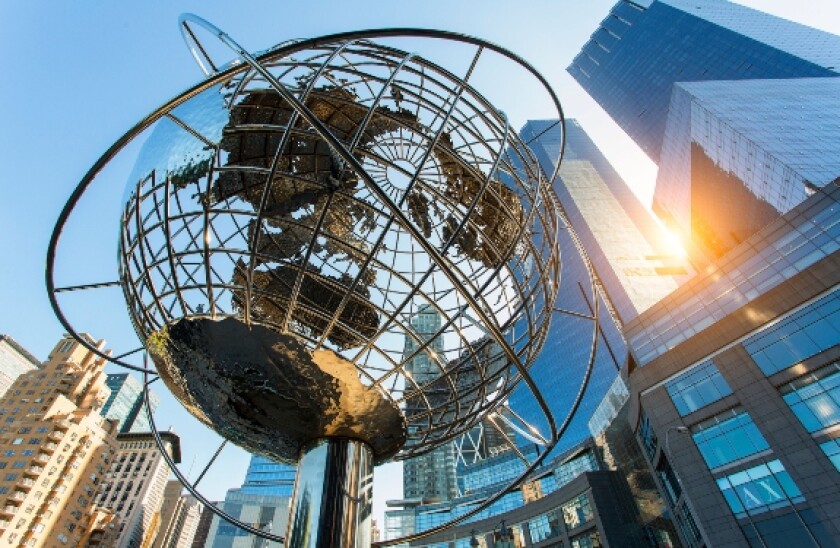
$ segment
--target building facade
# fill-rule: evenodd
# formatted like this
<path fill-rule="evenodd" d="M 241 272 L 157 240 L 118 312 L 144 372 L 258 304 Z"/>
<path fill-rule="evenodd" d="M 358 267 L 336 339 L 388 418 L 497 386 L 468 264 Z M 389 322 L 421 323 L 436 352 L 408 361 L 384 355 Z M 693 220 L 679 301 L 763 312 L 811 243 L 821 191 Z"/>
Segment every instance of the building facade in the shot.
<path fill-rule="evenodd" d="M 122 433 L 117 435 L 117 450 L 106 475 L 101 483 L 95 500 L 98 507 L 109 510 L 114 513 L 119 532 L 114 545 L 123 548 L 138 548 L 142 546 L 150 546 L 155 539 L 161 526 L 161 510 L 164 500 L 164 491 L 170 471 L 160 451 L 152 433 Z M 161 439 L 174 462 L 180 462 L 180 442 L 178 436 L 171 432 L 160 432 Z"/>
<path fill-rule="evenodd" d="M 270 533 L 285 536 L 288 526 L 289 508 L 291 501 L 291 497 L 281 497 L 270 495 L 248 494 L 238 489 L 231 489 L 226 493 L 225 501 L 218 504 L 221 509 L 233 517 L 252 526 Z M 204 546 L 208 548 L 252 548 L 255 544 L 263 548 L 279 548 L 285 546 L 281 543 L 260 539 L 248 532 L 214 514 L 211 519 L 209 530 Z"/>
<path fill-rule="evenodd" d="M 840 178 L 840 127 L 835 122 L 840 116 L 840 78 L 797 78 L 778 80 L 716 81 L 677 83 L 673 86 L 657 180 L 654 206 L 658 214 L 706 257 L 721 257 L 770 221 L 803 201 L 817 189 Z"/>
<path fill-rule="evenodd" d="M 156 548 L 178 548 L 192 546 L 201 517 L 202 505 L 195 497 L 183 494 L 184 487 L 179 480 L 172 480 L 167 482 L 164 491 L 163 503 L 160 512 L 161 518 L 159 531 L 152 546 Z"/>
<path fill-rule="evenodd" d="M 629 321 L 673 291 L 695 273 L 686 260 L 685 254 L 673 241 L 662 226 L 642 204 L 576 120 L 567 118 L 565 125 L 566 139 L 564 155 L 558 175 L 553 187 L 568 218 L 577 233 L 597 275 L 622 324 Z M 545 173 L 551 173 L 555 168 L 561 141 L 561 128 L 557 120 L 530 120 L 519 133 L 534 153 Z"/>
<path fill-rule="evenodd" d="M 17 377 L 24 373 L 40 368 L 40 362 L 24 348 L 8 335 L 0 334 L 0 397 L 5 393 Z"/>
<path fill-rule="evenodd" d="M 134 376 L 127 374 L 108 374 L 106 380 L 106 384 L 111 391 L 110 396 L 103 407 L 102 414 L 107 418 L 118 422 L 118 428 L 121 433 L 136 432 L 150 432 L 151 428 L 143 401 L 143 384 Z M 150 389 L 149 394 L 151 409 L 153 413 L 159 404 L 159 397 Z"/>
<path fill-rule="evenodd" d="M 840 37 L 723 0 L 621 0 L 612 9 L 567 69 L 572 76 L 655 162 L 659 162 L 673 84 L 677 82 L 832 77 L 840 74 Z"/>
<path fill-rule="evenodd" d="M 224 501 L 216 505 L 233 516 L 253 526 L 275 534 L 285 535 L 288 523 L 288 516 L 295 483 L 296 467 L 276 462 L 258 455 L 252 455 L 243 485 L 239 488 L 229 490 Z M 205 509 L 201 520 L 210 519 L 205 543 L 200 545 L 209 548 L 227 548 L 250 547 L 256 538 L 243 530 L 214 515 L 206 516 L 211 512 Z M 283 546 L 280 544 L 266 541 L 265 546 Z M 201 536 L 197 533 L 196 540 Z"/>
<path fill-rule="evenodd" d="M 99 415 L 108 393 L 104 383 L 104 361 L 70 337 L 60 340 L 41 368 L 20 375 L 0 400 L 0 494 L 0 543 L 12 546 L 77 546 L 86 539 L 90 522 L 94 515 L 93 499 L 98 485 L 104 476 L 115 451 L 114 444 L 115 424 Z M 84 335 L 91 345 L 102 350 L 105 344 Z"/>
<path fill-rule="evenodd" d="M 630 378 L 630 421 L 658 483 L 669 502 L 686 546 L 838 546 L 840 530 L 840 365 L 840 185 L 830 184 L 752 236 L 687 284 L 626 327 L 634 358 Z"/>
<path fill-rule="evenodd" d="M 505 495 L 479 514 L 456 526 L 411 543 L 412 546 L 436 547 L 501 546 L 572 546 L 579 547 L 612 546 L 628 547 L 677 546 L 673 541 L 676 537 L 669 530 L 660 531 L 659 543 L 655 542 L 654 530 L 644 520 L 624 471 L 606 469 L 600 455 L 606 454 L 592 439 L 556 458 L 539 470 L 521 487 Z M 408 533 L 424 531 L 462 515 L 492 495 L 524 469 L 522 461 L 511 453 L 490 458 L 471 468 L 467 482 L 474 489 L 470 494 L 455 500 L 429 505 L 406 506 L 386 513 L 385 535 L 389 540 Z"/>
<path fill-rule="evenodd" d="M 403 497 L 407 499 L 421 499 L 448 500 L 458 495 L 456 472 L 456 451 L 453 443 L 447 443 L 431 451 L 404 461 L 403 468 Z M 445 364 L 441 362 L 443 341 L 435 336 L 441 331 L 441 317 L 431 306 L 425 305 L 410 319 L 411 328 L 422 342 L 431 341 L 423 351 L 417 352 L 420 343 L 412 337 L 406 336 L 404 346 L 404 356 L 407 360 L 404 367 L 407 374 L 419 386 L 431 384 L 440 377 Z M 407 413 L 412 413 L 410 400 L 407 404 Z"/>

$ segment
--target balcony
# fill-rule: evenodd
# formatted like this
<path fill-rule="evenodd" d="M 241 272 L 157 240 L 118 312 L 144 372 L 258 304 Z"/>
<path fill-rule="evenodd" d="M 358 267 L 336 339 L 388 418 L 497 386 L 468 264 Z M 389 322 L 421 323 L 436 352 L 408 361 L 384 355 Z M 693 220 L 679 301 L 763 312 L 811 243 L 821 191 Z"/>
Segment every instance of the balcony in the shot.
<path fill-rule="evenodd" d="M 33 461 L 42 464 L 44 464 L 48 462 L 50 458 L 50 455 L 45 453 L 38 453 L 33 457 Z"/>
<path fill-rule="evenodd" d="M 2 513 L 8 515 L 13 515 L 17 512 L 18 508 L 18 506 L 10 505 L 6 505 L 3 509 Z"/>
<path fill-rule="evenodd" d="M 27 478 L 24 478 L 19 481 L 18 481 L 17 485 L 25 488 L 29 488 L 33 487 L 35 482 L 31 479 Z"/>
<path fill-rule="evenodd" d="M 25 499 L 27 494 L 26 492 L 22 491 L 16 491 L 11 494 L 9 498 L 16 501 L 21 501 Z"/>
<path fill-rule="evenodd" d="M 40 466 L 31 466 L 25 470 L 24 473 L 27 474 L 34 475 L 38 475 L 42 473 L 44 469 Z"/>
<path fill-rule="evenodd" d="M 55 443 L 49 442 L 43 445 L 42 444 L 41 450 L 47 452 L 54 452 L 58 447 L 59 446 Z"/>
<path fill-rule="evenodd" d="M 48 438 L 56 441 L 60 440 L 65 436 L 64 432 L 57 430 L 53 430 L 48 436 Z"/>

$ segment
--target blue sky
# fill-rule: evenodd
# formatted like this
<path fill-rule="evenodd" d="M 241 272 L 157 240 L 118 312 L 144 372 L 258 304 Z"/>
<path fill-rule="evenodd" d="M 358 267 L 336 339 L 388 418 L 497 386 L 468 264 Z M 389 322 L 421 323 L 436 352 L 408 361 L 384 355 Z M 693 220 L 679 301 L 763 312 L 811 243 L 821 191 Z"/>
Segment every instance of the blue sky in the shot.
<path fill-rule="evenodd" d="M 352 2 L 165 2 L 161 0 L 142 2 L 16 2 L 0 0 L 0 48 L 4 76 L 0 94 L 0 244 L 3 254 L 0 271 L 0 333 L 9 334 L 42 360 L 63 332 L 50 307 L 44 287 L 45 255 L 50 234 L 60 211 L 78 181 L 109 146 L 150 111 L 198 81 L 202 75 L 184 45 L 176 24 L 179 13 L 194 12 L 221 27 L 249 50 L 261 50 L 288 39 L 363 28 L 406 26 L 437 28 L 476 35 L 509 48 L 529 61 L 548 78 L 563 103 L 567 116 L 576 117 L 645 203 L 649 202 L 656 169 L 565 72 L 565 68 L 615 0 L 504 2 L 500 1 Z M 78 243 L 72 269 L 62 272 L 68 281 L 81 282 L 107 281 L 102 271 L 114 263 L 117 234 L 103 238 L 102 231 L 111 228 L 117 211 L 101 206 L 122 192 L 119 182 L 82 205 L 92 221 L 72 235 Z M 183 438 L 184 471 L 195 477 L 219 441 L 194 422 L 171 397 L 164 397 L 157 420 L 163 429 L 171 424 Z M 130 346 L 133 334 L 127 324 L 119 291 L 105 292 L 81 312 L 75 325 L 97 337 L 106 336 L 115 348 Z M 746 0 L 741 3 L 840 35 L 840 4 L 835 0 Z M 227 448 L 203 483 L 202 491 L 211 499 L 222 499 L 227 488 L 241 484 L 247 460 L 243 452 Z M 517 130 L 528 118 L 554 117 L 546 102 L 532 99 L 528 89 L 506 79 L 497 91 Z M 383 499 L 400 497 L 399 469 L 378 471 L 376 515 L 380 515 Z"/>

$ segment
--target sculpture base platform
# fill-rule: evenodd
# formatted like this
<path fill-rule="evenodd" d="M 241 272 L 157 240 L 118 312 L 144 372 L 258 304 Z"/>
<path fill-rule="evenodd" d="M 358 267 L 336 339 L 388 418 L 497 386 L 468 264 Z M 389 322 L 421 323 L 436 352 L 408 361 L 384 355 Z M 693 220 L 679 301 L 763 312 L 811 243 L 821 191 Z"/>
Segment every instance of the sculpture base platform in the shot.
<path fill-rule="evenodd" d="M 371 543 L 373 456 L 370 446 L 361 441 L 344 438 L 321 438 L 307 445 L 302 450 L 298 467 L 286 541 L 287 548 L 368 548 Z"/>

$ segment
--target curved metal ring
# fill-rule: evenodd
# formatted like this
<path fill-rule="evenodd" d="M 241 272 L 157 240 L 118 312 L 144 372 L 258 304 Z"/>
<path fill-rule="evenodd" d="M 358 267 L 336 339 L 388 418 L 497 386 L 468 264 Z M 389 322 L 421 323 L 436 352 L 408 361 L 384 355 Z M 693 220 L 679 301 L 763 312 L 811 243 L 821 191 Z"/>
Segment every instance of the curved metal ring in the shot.
<path fill-rule="evenodd" d="M 90 350 L 115 364 L 144 373 L 146 379 L 153 370 L 131 364 L 104 354 L 86 343 L 65 317 L 55 296 L 56 291 L 54 281 L 55 254 L 58 242 L 68 219 L 82 195 L 96 176 L 104 167 L 129 141 L 156 121 L 167 111 L 238 71 L 242 70 L 242 66 L 233 66 L 223 71 L 211 73 L 213 77 L 201 83 L 159 108 L 136 125 L 105 152 L 88 172 L 74 191 L 61 213 L 51 237 L 48 251 L 46 279 L 51 305 L 61 323 L 70 333 Z M 522 66 L 538 79 L 554 102 L 562 127 L 564 123 L 563 111 L 558 99 L 544 77 L 522 58 L 497 45 L 475 38 L 451 32 L 422 29 L 396 28 L 340 33 L 312 39 L 298 41 L 284 47 L 274 49 L 258 58 L 253 57 L 227 35 L 202 19 L 188 15 L 181 18 L 182 22 L 191 21 L 198 24 L 207 23 L 212 31 L 217 31 L 220 39 L 245 58 L 252 67 L 258 70 L 260 59 L 265 56 L 279 54 L 316 45 L 349 39 L 404 36 L 444 38 L 484 47 L 500 54 Z M 580 403 L 591 373 L 594 361 L 594 348 L 597 342 L 597 327 L 593 339 L 593 348 L 585 377 L 572 408 L 559 428 L 526 369 L 520 368 L 520 373 L 545 414 L 551 426 L 552 434 L 546 449 L 522 474 L 496 495 L 467 514 L 433 529 L 418 534 L 380 543 L 386 545 L 409 541 L 427 536 L 465 520 L 479 512 L 517 485 L 541 463 L 565 431 Z M 272 540 L 282 541 L 282 537 L 258 530 L 244 524 L 212 505 L 191 487 L 174 467 L 177 478 L 204 504 L 211 506 L 214 513 L 256 535 Z M 352 165 L 358 162 L 325 128 L 320 127 L 319 120 L 308 120 L 322 136 Z M 558 173 L 560 162 L 558 161 L 549 181 L 553 181 Z M 559 151 L 561 158 L 565 145 L 565 130 Z M 595 298 L 595 321 L 597 326 L 597 297 Z M 203 71 L 207 72 L 200 59 L 196 58 Z M 591 267 L 584 253 L 586 264 Z M 506 353 L 512 352 L 508 346 Z M 209 56 L 204 55 L 209 63 Z"/>

